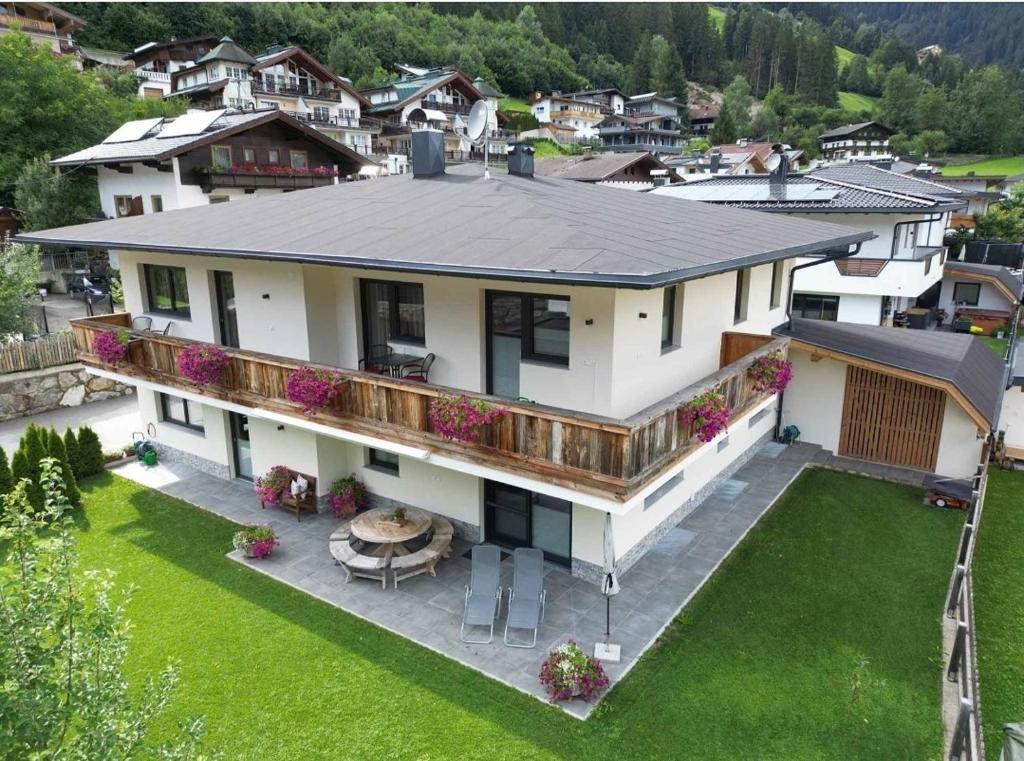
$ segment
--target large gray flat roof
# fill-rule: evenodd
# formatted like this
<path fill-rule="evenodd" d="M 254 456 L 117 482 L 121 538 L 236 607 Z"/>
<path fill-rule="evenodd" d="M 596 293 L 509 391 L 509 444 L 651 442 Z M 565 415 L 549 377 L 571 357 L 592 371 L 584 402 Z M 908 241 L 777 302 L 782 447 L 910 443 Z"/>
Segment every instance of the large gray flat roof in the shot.
<path fill-rule="evenodd" d="M 22 234 L 17 240 L 35 243 L 294 261 L 375 269 L 620 287 L 651 288 L 790 257 L 844 250 L 875 235 L 845 226 L 657 197 L 553 178 L 522 178 L 495 171 L 490 180 L 482 179 L 482 167 L 466 165 L 434 178 L 397 176 Z"/>
<path fill-rule="evenodd" d="M 934 330 L 916 330 L 796 318 L 790 326 L 779 328 L 775 332 L 811 345 L 951 383 L 990 425 L 994 425 L 998 418 L 1004 382 L 1004 363 L 981 339 L 970 335 Z"/>

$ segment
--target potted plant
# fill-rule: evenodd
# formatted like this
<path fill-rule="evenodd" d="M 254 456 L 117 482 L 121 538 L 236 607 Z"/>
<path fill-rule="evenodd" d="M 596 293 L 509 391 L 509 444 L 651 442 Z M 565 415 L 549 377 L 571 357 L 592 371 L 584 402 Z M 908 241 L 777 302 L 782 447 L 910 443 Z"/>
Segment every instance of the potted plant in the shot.
<path fill-rule="evenodd" d="M 199 386 L 211 385 L 220 383 L 224 370 L 230 366 L 231 360 L 229 356 L 217 346 L 210 344 L 193 344 L 188 346 L 178 355 L 178 370 L 189 380 Z"/>
<path fill-rule="evenodd" d="M 995 337 L 1000 340 L 1004 338 L 1008 329 L 1007 325 L 1004 323 L 996 326 L 993 331 Z"/>
<path fill-rule="evenodd" d="M 729 421 L 729 412 L 725 397 L 719 390 L 713 389 L 692 399 L 680 408 L 678 415 L 681 424 L 686 427 L 694 426 L 697 437 L 701 442 L 711 442 L 719 433 L 727 428 Z"/>
<path fill-rule="evenodd" d="M 233 545 L 235 549 L 243 552 L 246 557 L 250 558 L 259 559 L 269 556 L 279 543 L 273 528 L 268 525 L 251 524 L 236 532 L 233 538 Z"/>
<path fill-rule="evenodd" d="M 288 491 L 292 479 L 291 472 L 285 465 L 275 465 L 265 474 L 257 478 L 255 487 L 261 503 L 274 506 L 283 504 L 284 497 Z"/>
<path fill-rule="evenodd" d="M 566 701 L 576 697 L 582 697 L 587 702 L 610 683 L 599 661 L 585 654 L 575 641 L 571 640 L 552 650 L 540 669 L 540 680 L 546 689 L 552 702 Z"/>
<path fill-rule="evenodd" d="M 286 383 L 286 396 L 288 400 L 301 404 L 305 414 L 309 415 L 316 411 L 324 409 L 332 404 L 338 393 L 338 385 L 342 379 L 338 374 L 326 370 L 302 367 L 289 374 Z"/>
<path fill-rule="evenodd" d="M 93 338 L 92 345 L 93 351 L 104 363 L 114 365 L 122 361 L 128 353 L 129 347 L 133 340 L 131 334 L 125 329 L 110 330 L 100 333 Z"/>
<path fill-rule="evenodd" d="M 753 381 L 754 392 L 761 393 L 767 392 L 774 393 L 781 393 L 788 385 L 792 378 L 792 363 L 783 357 L 777 352 L 757 357 L 751 365 L 748 372 Z"/>
<path fill-rule="evenodd" d="M 368 499 L 365 485 L 354 476 L 353 474 L 348 477 L 336 480 L 331 485 L 329 493 L 329 502 L 333 513 L 337 518 L 347 517 L 353 515 L 359 510 L 366 506 Z"/>
<path fill-rule="evenodd" d="M 447 439 L 466 443 L 478 441 L 480 434 L 480 427 L 488 425 L 507 415 L 507 410 L 488 403 L 480 399 L 469 399 L 466 395 L 456 396 L 441 395 L 431 402 L 428 411 L 428 417 L 435 432 Z"/>

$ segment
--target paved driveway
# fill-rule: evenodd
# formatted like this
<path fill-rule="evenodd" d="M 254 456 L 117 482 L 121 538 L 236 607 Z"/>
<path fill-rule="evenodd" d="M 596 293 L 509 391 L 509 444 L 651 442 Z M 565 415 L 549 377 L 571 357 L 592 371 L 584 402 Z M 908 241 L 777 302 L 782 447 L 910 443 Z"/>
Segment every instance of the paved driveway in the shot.
<path fill-rule="evenodd" d="M 92 427 L 99 437 L 104 450 L 114 449 L 131 442 L 133 432 L 143 430 L 139 414 L 137 397 L 133 395 L 94 402 L 75 407 L 67 407 L 0 423 L 0 445 L 9 455 L 16 447 L 27 425 L 32 422 L 47 428 L 54 427 L 62 434 L 67 427 L 76 428 L 85 425 Z"/>

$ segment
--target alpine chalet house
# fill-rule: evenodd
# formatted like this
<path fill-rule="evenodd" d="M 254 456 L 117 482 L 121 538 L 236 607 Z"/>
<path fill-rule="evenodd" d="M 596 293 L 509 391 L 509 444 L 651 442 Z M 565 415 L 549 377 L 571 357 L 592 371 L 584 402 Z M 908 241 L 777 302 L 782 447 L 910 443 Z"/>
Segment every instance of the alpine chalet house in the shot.
<path fill-rule="evenodd" d="M 379 151 L 383 153 L 410 156 L 413 125 L 408 117 L 422 112 L 433 126 L 441 128 L 445 134 L 444 150 L 448 152 L 468 152 L 472 147 L 457 135 L 454 128 L 465 123 L 474 104 L 482 99 L 488 103 L 488 136 L 497 137 L 499 129 L 497 111 L 500 94 L 490 86 L 486 88 L 491 95 L 486 95 L 464 74 L 450 67 L 428 69 L 397 63 L 394 68 L 398 76 L 396 80 L 374 88 L 365 89 L 360 92 L 370 103 L 368 114 L 382 121 L 383 128 L 378 141 Z M 495 141 L 490 148 L 492 154 L 504 155 L 505 141 Z"/>
<path fill-rule="evenodd" d="M 876 237 L 865 243 L 855 255 L 821 266 L 799 269 L 795 275 L 792 312 L 795 317 L 875 325 L 892 325 L 895 317 L 911 312 L 907 319 L 913 327 L 926 327 L 928 309 L 915 313 L 918 298 L 937 292 L 947 254 L 942 242 L 950 214 L 966 205 L 958 191 L 932 182 L 890 172 L 871 165 L 836 166 L 806 174 L 788 174 L 786 159 L 776 156 L 771 175 L 717 176 L 679 186 L 656 188 L 653 193 L 713 204 L 795 216 L 802 219 L 827 220 L 874 233 Z"/>
<path fill-rule="evenodd" d="M 575 94 L 564 95 L 553 91 L 550 95 L 539 97 L 531 103 L 531 112 L 542 126 L 551 125 L 571 131 L 571 138 L 562 138 L 561 143 L 583 143 L 588 144 L 599 137 L 598 126 L 612 111 L 596 98 Z"/>
<path fill-rule="evenodd" d="M 173 39 L 161 42 L 149 42 L 140 46 L 125 56 L 139 80 L 138 97 L 159 99 L 171 94 L 171 75 L 177 71 L 194 67 L 197 60 L 203 57 L 219 43 L 217 37 L 211 35 L 182 39 Z"/>
<path fill-rule="evenodd" d="M 785 321 L 789 277 L 795 256 L 846 256 L 873 236 L 866 230 L 594 187 L 587 183 L 533 176 L 532 150 L 522 142 L 510 148 L 507 173 L 470 164 L 444 169 L 441 131 L 417 130 L 412 174 L 223 204 L 30 233 L 19 240 L 118 250 L 128 312 L 73 323 L 82 358 L 92 372 L 137 386 L 142 416 L 164 460 L 180 459 L 223 478 L 254 479 L 279 464 L 314 477 L 322 503 L 333 480 L 354 474 L 366 483 L 375 505 L 413 505 L 444 516 L 469 540 L 538 548 L 582 578 L 600 578 L 606 514 L 611 516 L 616 554 L 624 571 L 774 434 L 777 394 L 755 388 L 749 368 L 763 356 L 785 354 L 788 339 L 771 336 Z M 219 344 L 232 366 L 203 386 L 179 369 L 179 356 L 191 346 Z M 307 406 L 288 400 L 287 379 L 303 368 L 318 368 L 338 394 L 331 402 Z M 724 406 L 713 430 L 679 422 L 682 409 L 699 397 Z M 120 329 L 134 338 L 123 361 L 107 365 L 96 352 L 95 337 Z M 438 414 L 439 406 L 481 403 L 488 422 L 446 428 Z M 131 329 L 141 315 L 152 330 Z"/>
<path fill-rule="evenodd" d="M 75 46 L 73 35 L 86 24 L 85 20 L 50 3 L 38 2 L 8 2 L 0 3 L 0 35 L 16 29 L 28 35 L 34 43 L 50 48 L 55 55 L 62 55 L 74 52 Z"/>
<path fill-rule="evenodd" d="M 623 114 L 617 113 L 607 116 L 598 126 L 602 150 L 631 152 L 646 151 L 656 154 L 679 154 L 683 144 L 679 106 L 675 99 L 662 97 L 653 92 L 631 97 L 625 102 Z"/>
<path fill-rule="evenodd" d="M 880 123 L 872 121 L 864 123 L 846 125 L 827 131 L 818 137 L 823 163 L 891 162 L 894 158 L 889 145 L 889 138 L 896 131 Z"/>
<path fill-rule="evenodd" d="M 154 213 L 191 206 L 212 204 L 333 184 L 340 178 L 357 176 L 365 170 L 377 170 L 370 160 L 276 109 L 238 113 L 222 109 L 210 111 L 191 111 L 175 119 L 153 118 L 128 122 L 98 144 L 50 162 L 66 171 L 95 170 L 97 177 L 101 206 L 105 215 L 112 218 Z"/>
<path fill-rule="evenodd" d="M 535 162 L 535 170 L 538 175 L 591 183 L 628 190 L 648 190 L 658 185 L 665 185 L 671 180 L 678 179 L 676 173 L 654 155 L 646 152 L 630 153 L 587 153 L 581 155 L 541 158 Z"/>

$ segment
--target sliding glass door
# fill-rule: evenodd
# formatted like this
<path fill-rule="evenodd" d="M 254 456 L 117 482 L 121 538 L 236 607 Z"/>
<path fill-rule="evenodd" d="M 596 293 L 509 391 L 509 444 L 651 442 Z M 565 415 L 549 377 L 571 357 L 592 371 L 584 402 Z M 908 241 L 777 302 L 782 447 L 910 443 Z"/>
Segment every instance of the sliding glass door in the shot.
<path fill-rule="evenodd" d="M 569 565 L 571 557 L 571 535 L 572 503 L 498 482 L 487 481 L 485 488 L 485 526 L 486 540 L 509 548 L 532 547 L 543 550 L 548 561 Z"/>

